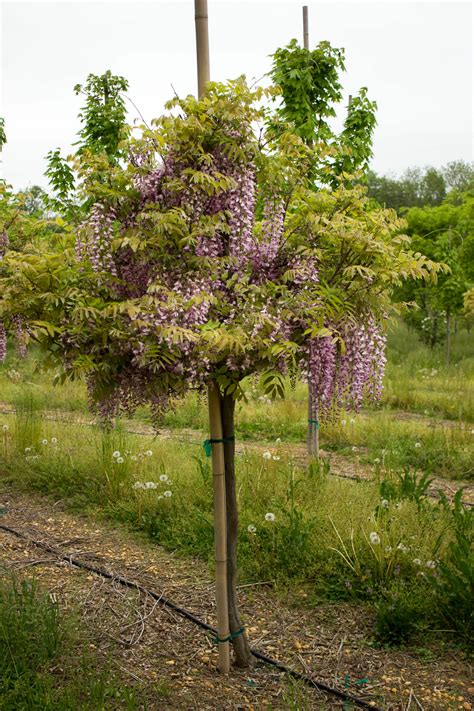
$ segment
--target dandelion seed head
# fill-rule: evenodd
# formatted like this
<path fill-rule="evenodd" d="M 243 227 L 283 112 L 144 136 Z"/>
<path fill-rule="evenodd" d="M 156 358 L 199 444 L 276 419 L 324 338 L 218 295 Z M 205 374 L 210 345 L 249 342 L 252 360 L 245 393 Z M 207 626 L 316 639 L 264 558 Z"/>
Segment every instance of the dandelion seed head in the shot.
<path fill-rule="evenodd" d="M 163 492 L 163 496 L 168 498 L 172 496 L 172 492 L 170 490 Z"/>
<path fill-rule="evenodd" d="M 272 456 L 270 452 L 268 451 L 264 451 L 262 457 L 267 460 L 271 459 Z"/>
<path fill-rule="evenodd" d="M 265 520 L 268 522 L 274 522 L 275 520 L 275 514 L 270 512 L 269 512 L 265 514 Z"/>
<path fill-rule="evenodd" d="M 370 541 L 373 545 L 377 545 L 380 544 L 380 538 L 377 532 L 371 532 L 369 536 Z"/>
<path fill-rule="evenodd" d="M 251 524 L 247 527 L 247 531 L 252 534 L 256 532 L 256 527 L 254 525 Z"/>

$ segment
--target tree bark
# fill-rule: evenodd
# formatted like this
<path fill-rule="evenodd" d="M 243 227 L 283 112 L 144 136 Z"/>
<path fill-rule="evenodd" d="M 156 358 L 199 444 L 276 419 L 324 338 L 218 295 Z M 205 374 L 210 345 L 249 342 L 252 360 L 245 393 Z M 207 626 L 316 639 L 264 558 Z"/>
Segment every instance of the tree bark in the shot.
<path fill-rule="evenodd" d="M 313 397 L 310 385 L 308 382 L 308 414 L 307 437 L 307 449 L 309 457 L 319 459 L 319 428 L 315 421 L 317 421 L 317 412 L 316 407 L 313 402 Z"/>
<path fill-rule="evenodd" d="M 451 346 L 451 315 L 449 307 L 447 310 L 446 323 L 446 338 L 445 361 L 446 365 L 448 368 L 450 364 Z"/>
<path fill-rule="evenodd" d="M 227 674 L 230 669 L 230 652 L 228 639 L 229 633 L 229 619 L 227 593 L 227 556 L 226 533 L 226 497 L 224 448 L 221 441 L 223 437 L 222 428 L 222 401 L 218 385 L 211 380 L 208 387 L 208 403 L 210 440 L 218 440 L 212 446 L 212 459 L 214 506 L 215 552 L 216 578 L 216 602 L 218 639 L 228 641 L 218 641 L 219 669 L 221 673 Z"/>
<path fill-rule="evenodd" d="M 230 633 L 236 633 L 243 627 L 238 607 L 237 592 L 237 552 L 238 530 L 238 513 L 235 474 L 235 440 L 224 444 L 225 470 L 226 498 L 227 530 L 227 587 Z M 244 632 L 232 639 L 236 666 L 246 668 L 250 666 L 252 659 L 249 642 L 246 633 Z M 222 399 L 222 422 L 224 438 L 231 438 L 235 436 L 234 424 L 235 400 L 232 395 L 224 395 Z"/>

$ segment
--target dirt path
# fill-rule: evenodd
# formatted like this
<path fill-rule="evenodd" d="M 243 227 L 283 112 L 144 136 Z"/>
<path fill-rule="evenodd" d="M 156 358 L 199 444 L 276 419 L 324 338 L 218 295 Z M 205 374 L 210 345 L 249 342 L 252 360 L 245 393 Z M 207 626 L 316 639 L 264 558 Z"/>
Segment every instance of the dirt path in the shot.
<path fill-rule="evenodd" d="M 56 595 L 62 608 L 79 607 L 82 623 L 88 626 L 99 654 L 104 655 L 119 668 L 125 681 L 141 680 L 149 691 L 150 707 L 153 711 L 197 709 L 201 710 L 320 709 L 341 709 L 342 703 L 310 689 L 291 685 L 286 677 L 273 668 L 259 664 L 249 671 L 234 671 L 227 679 L 216 674 L 216 649 L 209 636 L 197 627 L 142 594 L 88 572 L 77 569 L 12 534 L 0 530 L 0 555 L 4 566 L 22 575 L 35 574 L 41 585 Z M 264 585 L 243 586 L 241 591 L 242 609 L 253 646 L 293 668 L 370 700 L 388 711 L 473 709 L 472 670 L 459 654 L 425 647 L 409 651 L 387 651 L 370 646 L 372 615 L 368 608 L 348 604 L 326 605 L 308 609 L 305 591 L 296 592 L 286 603 Z M 57 502 L 3 488 L 0 493 L 0 505 L 7 509 L 0 522 L 60 549 L 64 553 L 139 582 L 189 610 L 208 623 L 215 624 L 213 586 L 207 567 L 201 561 L 180 558 L 156 545 L 99 521 L 71 515 Z"/>
<path fill-rule="evenodd" d="M 323 452 L 323 456 L 330 459 L 330 475 L 356 480 L 361 479 L 370 480 L 374 479 L 374 469 L 365 463 L 360 462 L 359 458 L 350 457 L 334 452 Z M 439 477 L 433 477 L 428 492 L 433 499 L 438 499 L 438 491 L 442 491 L 450 501 L 456 492 L 463 486 L 463 501 L 465 505 L 474 506 L 474 483 L 467 481 L 446 479 Z M 86 417 L 82 414 L 65 411 L 42 411 L 43 419 L 85 426 L 96 426 L 97 422 L 94 418 Z M 200 444 L 205 436 L 199 430 L 189 429 L 179 429 L 161 428 L 159 434 L 160 438 L 182 441 Z M 296 462 L 302 465 L 307 465 L 307 453 L 305 444 L 291 443 L 282 443 L 279 447 L 281 453 L 293 458 Z M 128 433 L 147 436 L 155 436 L 156 432 L 150 425 L 134 421 L 124 421 L 124 427 Z M 276 444 L 263 441 L 245 441 L 237 444 L 236 449 L 237 454 L 241 454 L 246 450 L 262 450 L 271 449 Z M 14 414 L 15 410 L 6 403 L 0 403 L 0 413 L 9 414 Z"/>

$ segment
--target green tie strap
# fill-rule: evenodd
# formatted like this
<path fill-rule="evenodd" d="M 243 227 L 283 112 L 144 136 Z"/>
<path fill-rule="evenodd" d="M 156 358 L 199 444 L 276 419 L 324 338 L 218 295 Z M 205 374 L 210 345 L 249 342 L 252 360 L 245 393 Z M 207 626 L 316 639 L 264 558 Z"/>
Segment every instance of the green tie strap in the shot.
<path fill-rule="evenodd" d="M 206 457 L 211 457 L 212 451 L 212 444 L 223 443 L 230 443 L 234 441 L 234 436 L 230 436 L 232 437 L 228 437 L 220 439 L 207 439 L 203 442 L 203 446 L 205 453 Z"/>
<path fill-rule="evenodd" d="M 224 643 L 230 641 L 244 633 L 245 629 L 246 628 L 242 627 L 240 629 L 235 632 L 230 633 L 227 637 L 221 639 L 218 635 L 214 638 L 213 642 L 217 644 L 220 643 Z"/>
<path fill-rule="evenodd" d="M 310 419 L 308 419 L 308 423 L 310 424 L 314 424 L 316 429 L 319 429 L 319 424 L 318 420 Z"/>

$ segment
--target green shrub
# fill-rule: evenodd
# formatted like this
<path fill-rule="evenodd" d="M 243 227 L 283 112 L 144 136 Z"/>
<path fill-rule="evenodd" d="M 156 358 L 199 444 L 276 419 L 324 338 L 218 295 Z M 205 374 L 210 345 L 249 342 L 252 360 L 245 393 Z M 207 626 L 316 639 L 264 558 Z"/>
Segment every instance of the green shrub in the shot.
<path fill-rule="evenodd" d="M 449 544 L 445 555 L 429 578 L 436 592 L 439 603 L 439 608 L 444 617 L 468 645 L 474 645 L 474 511 L 462 505 L 462 489 L 456 494 L 452 508 L 444 495 L 442 499 L 442 506 L 450 512 L 453 537 Z"/>

